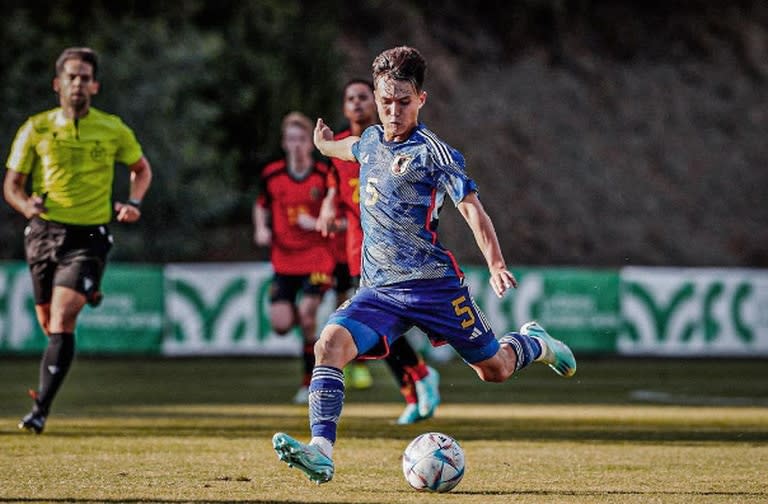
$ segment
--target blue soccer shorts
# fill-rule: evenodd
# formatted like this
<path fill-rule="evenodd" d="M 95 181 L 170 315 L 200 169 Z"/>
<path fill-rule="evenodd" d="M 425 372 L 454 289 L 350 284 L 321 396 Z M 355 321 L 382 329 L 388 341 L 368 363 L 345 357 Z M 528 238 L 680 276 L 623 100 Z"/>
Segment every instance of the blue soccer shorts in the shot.
<path fill-rule="evenodd" d="M 338 309 L 330 318 L 327 324 L 338 324 L 350 331 L 356 344 L 359 357 L 380 358 L 388 354 L 390 344 L 413 326 L 425 332 L 434 347 L 448 343 L 467 363 L 476 363 L 494 356 L 500 347 L 484 315 L 475 304 L 467 288 L 459 279 L 449 278 L 433 280 L 417 280 L 379 287 L 361 287 L 350 300 Z"/>

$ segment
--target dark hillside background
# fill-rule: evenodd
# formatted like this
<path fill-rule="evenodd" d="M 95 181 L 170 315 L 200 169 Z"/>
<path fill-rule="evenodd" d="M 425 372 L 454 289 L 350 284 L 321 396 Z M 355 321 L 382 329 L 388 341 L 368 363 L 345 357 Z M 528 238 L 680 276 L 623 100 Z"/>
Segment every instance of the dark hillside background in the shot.
<path fill-rule="evenodd" d="M 126 2 L 120 7 L 64 1 L 50 7 L 8 6 L 0 22 L 0 102 L 5 114 L 0 126 L 0 152 L 5 160 L 15 131 L 27 115 L 56 105 L 50 90 L 53 62 L 63 46 L 87 44 L 102 52 L 102 90 L 94 105 L 123 117 L 135 130 L 156 170 L 155 184 L 146 202 L 144 221 L 135 227 L 113 225 L 118 242 L 113 259 L 142 262 L 264 260 L 267 254 L 251 245 L 250 212 L 260 166 L 279 155 L 279 119 L 292 108 L 340 124 L 339 88 L 350 77 L 368 76 L 371 59 L 383 49 L 405 43 L 419 48 L 430 63 L 426 86 L 429 96 L 422 118 L 431 128 L 464 153 L 511 264 L 604 266 L 643 265 L 768 267 L 768 89 L 768 4 L 758 1 L 726 2 L 527 1 L 466 3 L 458 1 L 369 1 L 355 2 Z M 459 215 L 448 202 L 442 216 L 442 240 L 466 263 L 483 262 Z M 0 259 L 21 259 L 22 217 L 0 204 Z M 126 193 L 126 176 L 118 177 L 116 198 Z"/>

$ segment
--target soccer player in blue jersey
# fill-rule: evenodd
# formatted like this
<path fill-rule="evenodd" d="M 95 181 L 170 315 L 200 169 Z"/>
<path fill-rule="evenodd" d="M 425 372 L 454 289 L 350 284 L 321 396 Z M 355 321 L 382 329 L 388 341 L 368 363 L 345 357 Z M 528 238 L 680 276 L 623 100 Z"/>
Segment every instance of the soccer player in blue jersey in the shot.
<path fill-rule="evenodd" d="M 376 103 L 381 124 L 369 127 L 359 136 L 333 141 L 333 132 L 318 118 L 314 142 L 323 155 L 360 162 L 361 222 L 364 231 L 362 285 L 353 298 L 335 312 L 328 321 L 315 348 L 316 361 L 310 386 L 309 413 L 312 440 L 306 445 L 283 433 L 273 435 L 273 445 L 280 459 L 306 473 L 316 483 L 330 482 L 334 473 L 332 453 L 344 397 L 343 367 L 358 356 L 384 354 L 393 340 L 415 325 L 425 332 L 435 344 L 449 343 L 483 381 L 501 382 L 535 361 L 547 364 L 560 376 L 571 377 L 576 372 L 576 361 L 570 349 L 535 322 L 526 322 L 518 332 L 510 332 L 497 339 L 469 292 L 454 256 L 437 241 L 438 213 L 447 195 L 452 200 L 469 226 L 489 268 L 491 286 L 499 298 L 518 283 L 507 267 L 491 220 L 477 197 L 477 185 L 465 173 L 464 157 L 417 120 L 427 96 L 423 86 L 427 63 L 416 49 L 404 46 L 383 51 L 372 64 Z"/>

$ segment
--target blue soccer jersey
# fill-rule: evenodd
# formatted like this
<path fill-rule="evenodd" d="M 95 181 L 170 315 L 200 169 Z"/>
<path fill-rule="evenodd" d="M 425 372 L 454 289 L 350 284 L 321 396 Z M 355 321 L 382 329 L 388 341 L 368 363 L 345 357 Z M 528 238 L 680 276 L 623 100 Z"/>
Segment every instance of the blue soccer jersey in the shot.
<path fill-rule="evenodd" d="M 360 164 L 361 222 L 364 234 L 361 283 L 366 286 L 373 287 L 415 280 L 459 278 L 463 275 L 453 255 L 439 243 L 437 236 L 438 215 L 447 194 L 456 205 L 477 188 L 475 182 L 466 175 L 464 157 L 438 137 L 421 123 L 404 142 L 385 142 L 383 127 L 378 125 L 367 128 L 351 150 Z"/>

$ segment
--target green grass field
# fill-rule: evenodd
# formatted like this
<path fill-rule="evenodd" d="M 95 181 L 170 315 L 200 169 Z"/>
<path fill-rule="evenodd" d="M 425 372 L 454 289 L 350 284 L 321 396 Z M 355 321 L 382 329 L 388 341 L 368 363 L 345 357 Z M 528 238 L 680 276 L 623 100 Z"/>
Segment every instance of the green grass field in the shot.
<path fill-rule="evenodd" d="M 299 361 L 274 359 L 102 359 L 78 357 L 42 436 L 20 433 L 15 425 L 31 404 L 24 392 L 37 381 L 37 359 L 0 359 L 0 502 L 214 502 L 513 503 L 768 503 L 768 361 L 581 359 L 577 376 L 565 381 L 541 365 L 525 371 L 506 384 L 483 384 L 461 363 L 440 364 L 444 402 L 434 419 L 407 428 L 391 424 L 402 408 L 395 385 L 381 362 L 372 365 L 377 384 L 369 391 L 348 391 L 335 457 L 338 472 L 332 482 L 318 487 L 276 459 L 269 439 L 278 429 L 307 439 L 307 408 L 289 404 L 299 376 Z M 450 494 L 424 494 L 410 490 L 402 475 L 399 457 L 410 439 L 431 429 L 457 437 L 466 452 L 467 471 L 463 481 Z"/>

